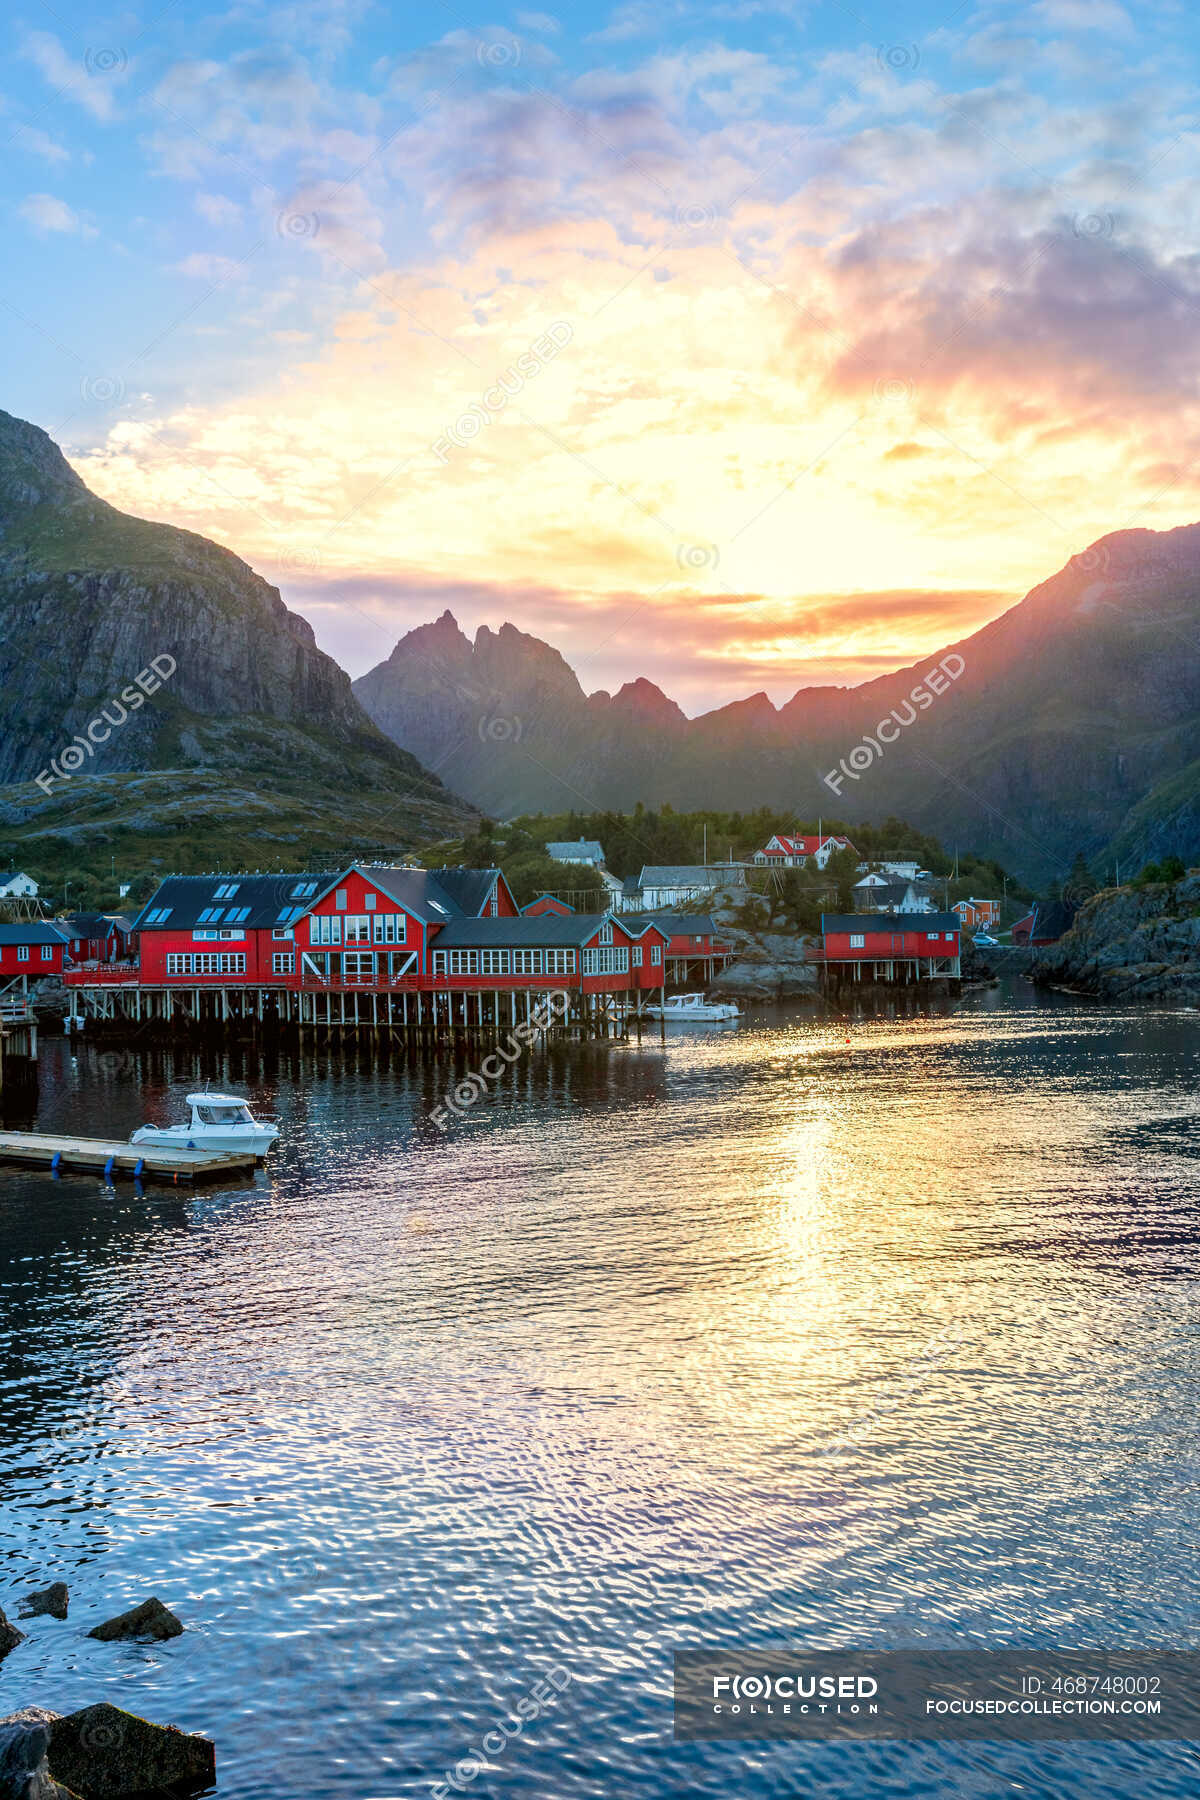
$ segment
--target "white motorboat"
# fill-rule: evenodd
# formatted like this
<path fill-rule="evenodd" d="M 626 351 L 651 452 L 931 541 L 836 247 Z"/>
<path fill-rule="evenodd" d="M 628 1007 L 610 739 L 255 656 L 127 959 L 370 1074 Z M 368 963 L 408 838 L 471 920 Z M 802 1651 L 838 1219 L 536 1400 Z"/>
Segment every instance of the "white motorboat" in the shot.
<path fill-rule="evenodd" d="M 170 1149 L 252 1150 L 258 1157 L 265 1156 L 280 1134 L 275 1122 L 255 1120 L 245 1100 L 238 1096 L 205 1091 L 188 1095 L 185 1100 L 190 1110 L 190 1124 L 162 1128 L 152 1125 L 143 1126 L 131 1135 L 130 1142 Z"/>
<path fill-rule="evenodd" d="M 710 1000 L 701 993 L 670 995 L 663 1004 L 648 1005 L 643 1011 L 646 1016 L 669 1022 L 702 1023 L 735 1021 L 741 1017 L 736 1003 Z"/>

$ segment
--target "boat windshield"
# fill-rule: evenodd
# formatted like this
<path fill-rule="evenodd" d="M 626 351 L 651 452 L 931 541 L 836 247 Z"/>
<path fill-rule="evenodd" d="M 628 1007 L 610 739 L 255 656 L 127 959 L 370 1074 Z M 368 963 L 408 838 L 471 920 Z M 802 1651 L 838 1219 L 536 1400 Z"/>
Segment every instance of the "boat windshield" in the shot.
<path fill-rule="evenodd" d="M 201 1123 L 207 1125 L 224 1125 L 251 1122 L 248 1108 L 244 1105 L 233 1105 L 229 1106 L 197 1106 L 195 1110 L 197 1119 Z"/>

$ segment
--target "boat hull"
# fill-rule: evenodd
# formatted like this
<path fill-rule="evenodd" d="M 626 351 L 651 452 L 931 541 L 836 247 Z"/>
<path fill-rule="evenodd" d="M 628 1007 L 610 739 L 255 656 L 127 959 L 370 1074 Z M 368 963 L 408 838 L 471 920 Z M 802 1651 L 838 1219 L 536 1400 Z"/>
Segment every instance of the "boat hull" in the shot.
<path fill-rule="evenodd" d="M 260 1125 L 251 1127 L 195 1129 L 184 1127 L 158 1128 L 146 1126 L 133 1133 L 129 1141 L 134 1144 L 150 1145 L 164 1149 L 189 1149 L 223 1151 L 251 1151 L 257 1156 L 264 1156 L 272 1147 L 280 1134 L 276 1128 Z"/>

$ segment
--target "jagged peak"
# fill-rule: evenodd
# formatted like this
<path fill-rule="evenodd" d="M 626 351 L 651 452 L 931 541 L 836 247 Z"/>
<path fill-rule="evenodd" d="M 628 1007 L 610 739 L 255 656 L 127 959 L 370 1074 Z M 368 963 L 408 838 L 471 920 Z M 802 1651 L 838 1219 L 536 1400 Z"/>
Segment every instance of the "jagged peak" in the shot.
<path fill-rule="evenodd" d="M 55 442 L 45 431 L 29 422 L 0 411 L 0 493 L 7 508 L 35 506 L 52 499 L 62 502 L 94 498 Z"/>

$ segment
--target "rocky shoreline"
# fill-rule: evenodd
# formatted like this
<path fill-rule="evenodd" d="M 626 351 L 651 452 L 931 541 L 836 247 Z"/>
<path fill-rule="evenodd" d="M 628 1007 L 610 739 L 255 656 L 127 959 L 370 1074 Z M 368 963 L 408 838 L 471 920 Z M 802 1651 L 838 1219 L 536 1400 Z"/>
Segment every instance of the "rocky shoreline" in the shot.
<path fill-rule="evenodd" d="M 1035 983 L 1112 1000 L 1147 1002 L 1171 1001 L 1184 1005 L 1200 1005 L 1200 870 L 1192 870 L 1180 881 L 1104 890 L 1080 907 L 1071 929 L 1057 942 L 1037 951 L 1030 973 Z"/>
<path fill-rule="evenodd" d="M 708 989 L 713 998 L 769 1002 L 819 998 L 819 978 L 817 966 L 807 960 L 808 936 L 771 928 L 771 906 L 766 896 L 728 889 L 711 911 L 722 939 L 734 945 L 735 959 L 714 980 Z"/>
<path fill-rule="evenodd" d="M 149 1721 L 104 1701 L 64 1715 L 39 1706 L 26 1706 L 0 1721 L 0 1800 L 130 1800 L 150 1794 L 199 1794 L 215 1785 L 215 1748 L 210 1739 Z M 185 1627 L 158 1598 L 152 1598 L 92 1628 L 87 1636 L 102 1642 L 157 1642 L 181 1635 Z M 20 1617 L 66 1621 L 70 1609 L 67 1584 L 58 1582 L 24 1596 Z M 0 1660 L 19 1648 L 28 1638 L 0 1612 Z"/>

